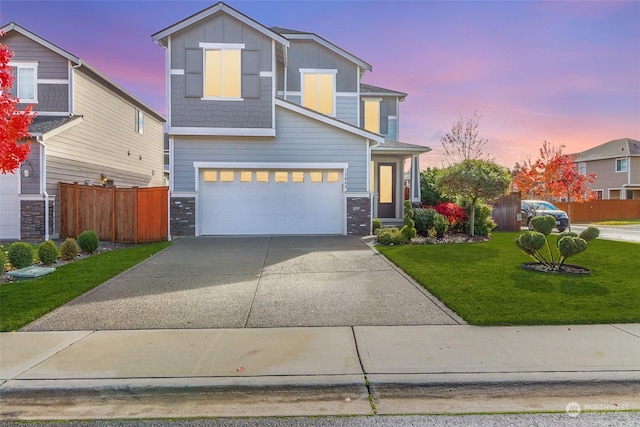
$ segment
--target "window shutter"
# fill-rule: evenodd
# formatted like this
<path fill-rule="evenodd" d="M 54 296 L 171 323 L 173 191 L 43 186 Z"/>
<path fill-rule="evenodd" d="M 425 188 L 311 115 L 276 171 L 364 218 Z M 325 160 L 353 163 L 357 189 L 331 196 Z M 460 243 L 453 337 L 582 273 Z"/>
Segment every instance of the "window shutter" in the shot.
<path fill-rule="evenodd" d="M 199 98 L 203 96 L 203 53 L 202 49 L 191 49 L 187 48 L 185 51 L 186 56 L 185 61 L 185 97 L 195 97 Z"/>
<path fill-rule="evenodd" d="M 241 63 L 242 71 L 242 98 L 249 99 L 256 99 L 260 98 L 260 52 L 252 50 L 243 50 Z"/>
<path fill-rule="evenodd" d="M 389 133 L 389 128 L 388 124 L 389 120 L 388 121 L 389 113 L 389 106 L 387 101 L 384 100 L 380 102 L 380 134 L 381 134 L 385 135 Z"/>

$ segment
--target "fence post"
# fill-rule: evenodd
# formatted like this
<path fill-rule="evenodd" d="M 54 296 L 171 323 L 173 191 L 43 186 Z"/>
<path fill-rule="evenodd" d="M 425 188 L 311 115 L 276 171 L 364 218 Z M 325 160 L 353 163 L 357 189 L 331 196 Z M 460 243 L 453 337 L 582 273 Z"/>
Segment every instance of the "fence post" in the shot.
<path fill-rule="evenodd" d="M 77 182 L 74 182 L 74 198 L 73 202 L 74 216 L 73 233 L 70 234 L 76 238 L 77 238 L 79 233 L 78 234 L 79 224 L 79 198 L 78 193 L 79 189 L 78 184 Z"/>
<path fill-rule="evenodd" d="M 116 218 L 116 207 L 117 202 L 116 193 L 116 188 L 114 185 L 111 189 L 112 196 L 111 207 L 112 212 L 111 219 L 111 241 L 114 242 L 116 241 L 116 229 L 117 225 Z"/>
<path fill-rule="evenodd" d="M 134 211 L 133 215 L 134 221 L 133 227 L 134 225 L 134 240 L 135 244 L 138 244 L 139 240 L 138 231 L 138 201 L 139 197 L 138 190 L 138 186 L 134 187 Z"/>

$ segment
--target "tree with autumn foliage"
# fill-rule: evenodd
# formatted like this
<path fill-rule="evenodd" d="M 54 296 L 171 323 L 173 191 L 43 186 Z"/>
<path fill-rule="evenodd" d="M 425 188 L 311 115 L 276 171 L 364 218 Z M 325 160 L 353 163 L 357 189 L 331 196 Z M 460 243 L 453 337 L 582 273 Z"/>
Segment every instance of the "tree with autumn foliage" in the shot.
<path fill-rule="evenodd" d="M 561 153 L 563 146 L 556 148 L 545 140 L 539 151 L 539 157 L 535 161 L 527 160 L 521 165 L 517 164 L 514 170 L 513 182 L 517 189 L 531 197 L 539 197 L 543 199 L 554 198 L 566 198 L 568 203 L 569 217 L 571 217 L 570 209 L 572 200 L 579 203 L 596 199 L 596 193 L 588 186 L 596 180 L 596 174 L 583 174 L 579 172 L 574 156 Z"/>
<path fill-rule="evenodd" d="M 19 168 L 21 163 L 29 157 L 31 147 L 27 139 L 29 135 L 28 128 L 35 115 L 32 111 L 33 105 L 27 106 L 23 112 L 18 109 L 19 100 L 10 93 L 14 82 L 12 68 L 8 65 L 13 54 L 8 47 L 0 43 L 0 174 L 14 173 Z"/>

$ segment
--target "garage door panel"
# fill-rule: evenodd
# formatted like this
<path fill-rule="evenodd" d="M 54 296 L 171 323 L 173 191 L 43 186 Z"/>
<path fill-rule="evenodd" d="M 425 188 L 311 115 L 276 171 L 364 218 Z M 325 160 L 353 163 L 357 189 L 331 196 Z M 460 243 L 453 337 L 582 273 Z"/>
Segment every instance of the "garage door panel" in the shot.
<path fill-rule="evenodd" d="M 304 176 L 304 182 L 292 182 L 292 173 L 288 173 L 289 182 L 275 182 L 275 171 L 269 172 L 269 182 L 257 182 L 254 174 L 252 182 L 240 182 L 240 171 L 235 171 L 234 182 L 205 182 L 201 172 L 198 207 L 200 234 L 208 235 L 251 234 L 342 234 L 344 215 L 344 199 L 341 182 L 311 182 L 308 170 Z"/>

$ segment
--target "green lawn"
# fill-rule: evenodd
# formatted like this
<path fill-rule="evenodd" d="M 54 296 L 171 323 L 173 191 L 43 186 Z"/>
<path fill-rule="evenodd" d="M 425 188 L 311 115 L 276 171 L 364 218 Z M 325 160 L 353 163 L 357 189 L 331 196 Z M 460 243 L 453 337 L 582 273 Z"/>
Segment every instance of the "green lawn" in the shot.
<path fill-rule="evenodd" d="M 498 232 L 493 234 L 491 240 L 483 243 L 430 245 L 378 246 L 378 250 L 471 324 L 478 325 L 520 325 L 621 323 L 640 322 L 640 244 L 595 239 L 586 251 L 569 259 L 567 263 L 584 266 L 591 270 L 590 275 L 571 275 L 534 272 L 523 270 L 520 263 L 534 261 L 515 247 L 514 240 L 519 233 Z"/>
<path fill-rule="evenodd" d="M 167 241 L 140 245 L 129 248 L 110 251 L 79 260 L 59 267 L 52 273 L 39 279 L 0 284 L 0 331 L 4 332 L 16 330 L 25 325 L 135 265 L 171 244 Z"/>

